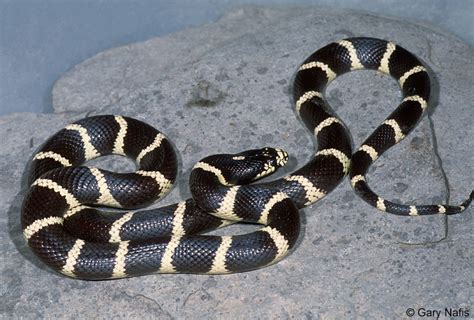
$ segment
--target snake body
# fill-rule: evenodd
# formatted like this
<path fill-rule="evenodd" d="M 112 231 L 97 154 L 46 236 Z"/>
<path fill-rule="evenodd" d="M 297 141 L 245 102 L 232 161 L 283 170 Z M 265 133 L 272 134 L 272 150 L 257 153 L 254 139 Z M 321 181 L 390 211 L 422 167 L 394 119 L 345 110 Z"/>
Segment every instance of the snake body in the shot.
<path fill-rule="evenodd" d="M 165 135 L 145 123 L 128 117 L 108 115 L 86 118 L 69 125 L 51 137 L 33 157 L 31 165 L 31 186 L 24 200 L 21 219 L 24 235 L 33 252 L 50 267 L 68 276 L 84 279 L 101 279 L 120 278 L 153 273 L 190 273 L 219 274 L 248 271 L 277 262 L 291 251 L 299 235 L 299 210 L 321 199 L 337 186 L 348 173 L 357 195 L 380 210 L 399 215 L 453 214 L 463 211 L 473 199 L 473 192 L 461 206 L 441 205 L 403 205 L 384 200 L 370 189 L 365 178 L 368 168 L 383 152 L 403 139 L 414 127 L 428 106 L 430 94 L 430 79 L 426 68 L 414 55 L 394 43 L 374 38 L 351 38 L 332 43 L 316 51 L 303 62 L 296 74 L 293 88 L 296 111 L 317 140 L 318 150 L 307 164 L 290 174 L 275 181 L 257 184 L 248 184 L 272 173 L 286 163 L 288 156 L 283 150 L 271 148 L 252 150 L 233 155 L 214 155 L 199 161 L 193 169 L 190 179 L 192 199 L 157 209 L 140 211 L 105 213 L 96 209 L 95 205 L 132 209 L 148 205 L 166 194 L 175 181 L 177 169 L 175 153 Z M 398 81 L 403 95 L 401 103 L 353 154 L 349 132 L 331 109 L 324 96 L 325 87 L 340 74 L 359 69 L 373 69 L 392 76 Z M 100 169 L 80 166 L 85 161 L 108 154 L 119 154 L 135 159 L 138 169 L 135 173 L 119 174 Z M 263 224 L 261 229 L 247 234 L 234 236 L 210 236 L 201 233 L 239 221 Z"/>

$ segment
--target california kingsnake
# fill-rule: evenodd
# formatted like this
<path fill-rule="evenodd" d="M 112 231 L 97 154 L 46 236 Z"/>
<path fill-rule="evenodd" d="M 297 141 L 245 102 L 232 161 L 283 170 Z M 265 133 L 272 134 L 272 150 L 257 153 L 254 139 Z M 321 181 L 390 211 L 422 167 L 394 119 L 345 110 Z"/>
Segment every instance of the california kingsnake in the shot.
<path fill-rule="evenodd" d="M 36 255 L 52 268 L 68 276 L 86 279 L 118 278 L 153 273 L 193 273 L 216 274 L 247 271 L 274 263 L 284 257 L 294 245 L 299 233 L 298 209 L 308 206 L 325 196 L 348 174 L 356 193 L 370 204 L 381 210 L 399 215 L 453 214 L 463 211 L 472 200 L 473 194 L 460 206 L 438 205 L 406 206 L 384 200 L 371 191 L 365 179 L 368 167 L 386 150 L 404 138 L 417 123 L 429 103 L 430 82 L 427 70 L 414 55 L 391 42 L 370 38 L 351 38 L 332 43 L 313 53 L 298 69 L 294 83 L 294 96 L 297 111 L 308 129 L 315 133 L 319 149 L 307 164 L 293 173 L 275 181 L 241 186 L 236 183 L 248 183 L 267 175 L 286 163 L 287 155 L 283 150 L 268 148 L 244 152 L 240 154 L 211 156 L 200 161 L 193 169 L 190 180 L 193 199 L 154 210 L 119 213 L 104 213 L 84 204 L 101 205 L 124 208 L 135 208 L 149 204 L 165 194 L 174 183 L 177 171 L 174 151 L 164 135 L 140 121 L 122 116 L 99 116 L 82 119 L 68 126 L 49 139 L 33 157 L 31 165 L 31 186 L 24 200 L 21 219 L 23 231 L 29 245 Z M 338 75 L 356 69 L 373 69 L 392 76 L 399 82 L 403 95 L 402 103 L 374 132 L 353 155 L 349 133 L 330 108 L 324 97 L 325 87 Z M 83 162 L 107 154 L 125 155 L 135 160 L 139 169 L 135 173 L 119 174 L 95 168 L 79 167 Z M 201 233 L 229 224 L 235 221 L 248 221 L 263 224 L 263 229 L 244 235 L 234 236 L 208 236 Z"/>

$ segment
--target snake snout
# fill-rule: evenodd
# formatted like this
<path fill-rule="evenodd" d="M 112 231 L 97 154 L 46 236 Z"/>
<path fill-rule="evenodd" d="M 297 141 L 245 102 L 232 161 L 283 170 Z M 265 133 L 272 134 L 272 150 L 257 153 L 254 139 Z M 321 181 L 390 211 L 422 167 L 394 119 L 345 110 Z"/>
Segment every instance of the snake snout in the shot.
<path fill-rule="evenodd" d="M 277 156 L 276 163 L 277 161 L 277 166 L 282 167 L 288 163 L 289 157 L 288 153 L 284 150 L 279 148 L 275 148 L 276 153 L 277 151 Z"/>
<path fill-rule="evenodd" d="M 262 150 L 263 155 L 268 158 L 267 161 L 268 164 L 275 167 L 275 169 L 281 167 L 283 167 L 288 161 L 289 157 L 287 152 L 280 148 L 265 147 Z"/>

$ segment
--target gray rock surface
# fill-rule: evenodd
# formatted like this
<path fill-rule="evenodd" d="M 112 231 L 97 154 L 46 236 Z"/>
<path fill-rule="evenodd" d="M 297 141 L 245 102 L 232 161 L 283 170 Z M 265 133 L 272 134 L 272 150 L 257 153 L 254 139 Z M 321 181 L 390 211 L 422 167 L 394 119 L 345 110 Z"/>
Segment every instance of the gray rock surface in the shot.
<path fill-rule="evenodd" d="M 473 274 L 473 207 L 462 215 L 403 218 L 381 213 L 366 204 L 353 193 L 347 180 L 323 200 L 301 212 L 303 223 L 299 244 L 290 256 L 274 266 L 242 274 L 219 276 L 180 275 L 155 275 L 118 281 L 88 282 L 64 278 L 45 268 L 24 244 L 19 224 L 21 202 L 25 192 L 25 167 L 34 150 L 51 134 L 69 122 L 89 114 L 117 113 L 142 119 L 166 133 L 180 154 L 181 173 L 178 185 L 162 203 L 171 203 L 189 196 L 187 181 L 190 168 L 201 158 L 212 153 L 233 152 L 266 145 L 283 147 L 293 156 L 290 165 L 279 174 L 293 170 L 307 160 L 315 150 L 314 141 L 293 112 L 289 93 L 294 72 L 303 59 L 316 49 L 338 38 L 363 35 L 392 39 L 422 58 L 436 75 L 430 113 L 406 139 L 377 161 L 368 177 L 374 189 L 386 198 L 408 203 L 450 202 L 457 204 L 474 188 L 474 139 L 472 98 L 474 49 L 452 36 L 417 25 L 358 12 L 309 9 L 277 9 L 248 7 L 231 12 L 216 23 L 183 31 L 172 35 L 105 51 L 77 66 L 58 81 L 53 90 L 54 115 L 12 114 L 0 118 L 0 167 L 1 173 L 0 206 L 5 214 L 0 217 L 1 272 L 2 293 L 1 316 L 7 318 L 221 318 L 284 318 L 331 319 L 354 318 L 405 318 L 406 308 L 470 308 L 474 305 Z M 367 71 L 351 73 L 335 80 L 326 91 L 330 102 L 351 130 L 356 147 L 396 106 L 400 96 L 396 82 L 385 76 Z M 116 157 L 95 162 L 121 171 L 131 167 L 129 163 Z M 248 232 L 248 227 L 233 226 L 218 233 Z"/>

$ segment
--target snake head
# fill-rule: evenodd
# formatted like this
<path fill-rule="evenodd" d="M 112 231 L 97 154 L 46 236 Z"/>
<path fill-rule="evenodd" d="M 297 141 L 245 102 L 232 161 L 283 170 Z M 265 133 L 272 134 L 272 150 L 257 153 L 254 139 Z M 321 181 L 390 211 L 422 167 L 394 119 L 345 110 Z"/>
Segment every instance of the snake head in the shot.
<path fill-rule="evenodd" d="M 218 171 L 219 182 L 227 186 L 248 184 L 265 177 L 273 173 L 279 168 L 285 165 L 288 161 L 288 154 L 283 149 L 266 147 L 267 148 L 255 149 L 249 150 L 235 154 L 218 154 L 209 156 L 201 160 L 195 167 L 191 173 L 190 181 L 199 181 L 199 174 L 200 170 L 196 171 L 196 167 L 200 168 L 205 171 L 212 171 L 209 169 L 202 169 L 203 166 L 209 166 L 214 168 L 213 172 Z"/>
<path fill-rule="evenodd" d="M 248 162 L 252 164 L 260 164 L 264 166 L 278 168 L 284 166 L 288 161 L 288 153 L 281 149 L 277 148 L 265 147 L 266 148 L 248 150 L 234 155 L 231 160 L 239 161 L 243 161 Z"/>
<path fill-rule="evenodd" d="M 233 156 L 232 159 L 234 161 L 246 163 L 247 171 L 246 177 L 252 176 L 251 181 L 255 181 L 262 178 L 267 176 L 275 172 L 279 168 L 285 165 L 288 161 L 288 153 L 282 149 L 276 148 L 266 147 L 259 149 L 255 149 L 242 152 Z"/>

